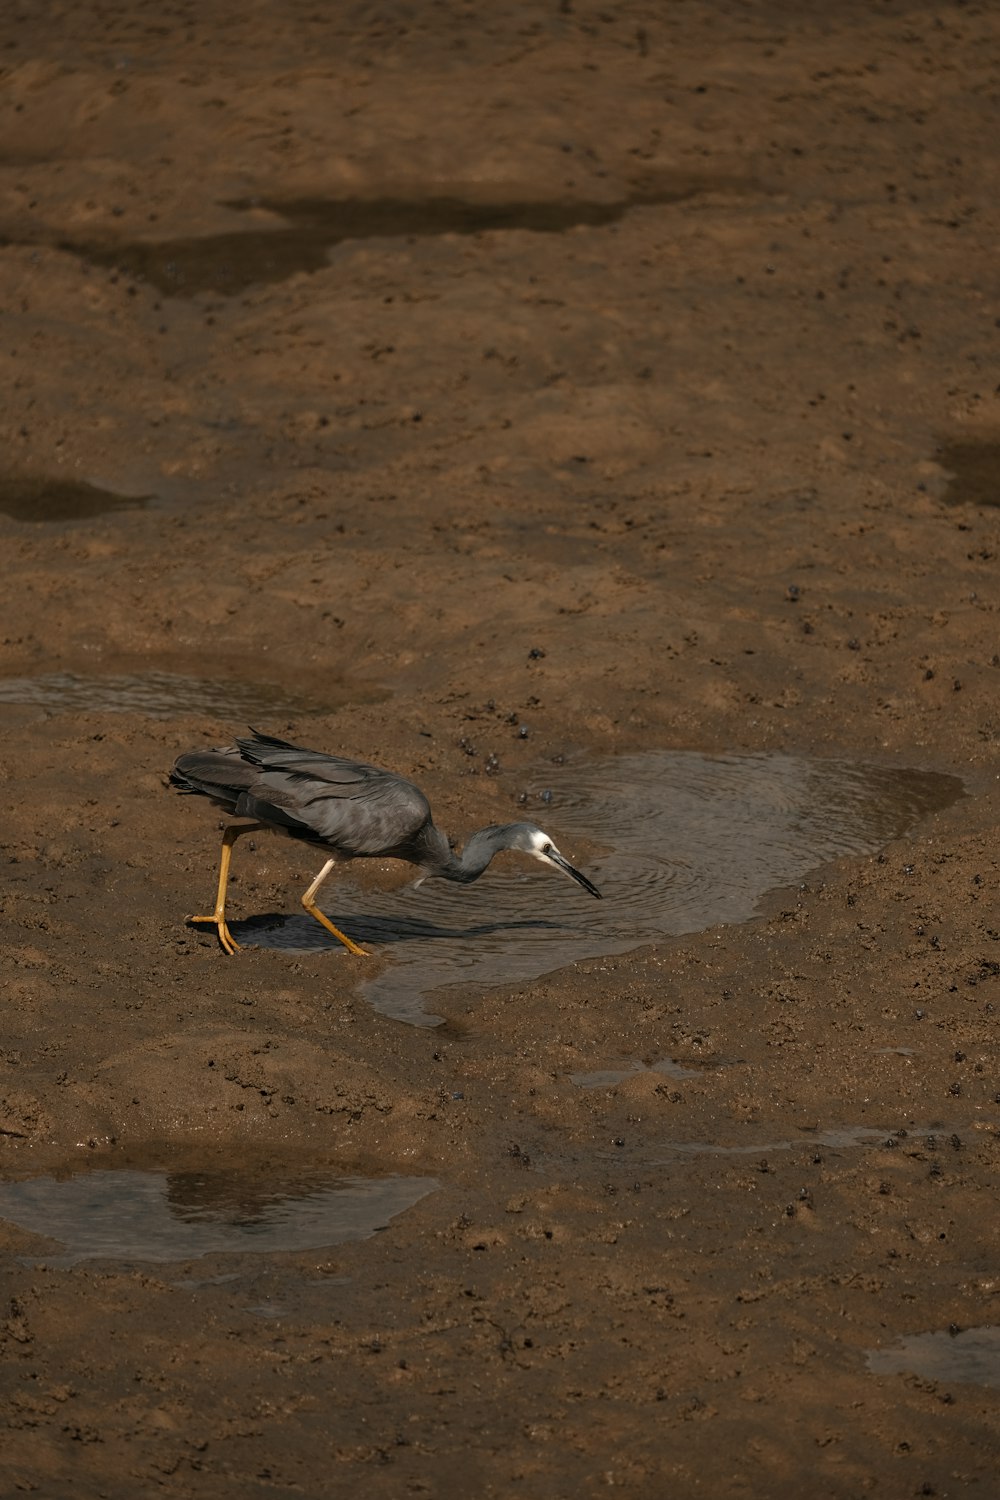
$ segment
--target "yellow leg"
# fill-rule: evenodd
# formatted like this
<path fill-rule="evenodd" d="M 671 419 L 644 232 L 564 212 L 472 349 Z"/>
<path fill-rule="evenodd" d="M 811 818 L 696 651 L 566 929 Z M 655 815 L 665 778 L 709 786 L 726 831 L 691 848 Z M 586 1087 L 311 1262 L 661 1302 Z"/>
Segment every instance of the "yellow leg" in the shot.
<path fill-rule="evenodd" d="M 187 917 L 187 921 L 212 923 L 216 925 L 220 945 L 227 954 L 234 955 L 240 946 L 231 935 L 225 917 L 225 904 L 233 845 L 241 835 L 263 829 L 268 825 L 261 823 L 244 825 L 231 825 L 225 829 L 223 836 L 218 889 L 215 911 L 212 915 Z"/>
<path fill-rule="evenodd" d="M 302 904 L 306 911 L 355 955 L 368 956 L 365 950 L 361 948 L 335 926 L 317 906 L 314 898 L 319 888 L 338 861 L 330 859 L 323 868 L 301 898 Z"/>

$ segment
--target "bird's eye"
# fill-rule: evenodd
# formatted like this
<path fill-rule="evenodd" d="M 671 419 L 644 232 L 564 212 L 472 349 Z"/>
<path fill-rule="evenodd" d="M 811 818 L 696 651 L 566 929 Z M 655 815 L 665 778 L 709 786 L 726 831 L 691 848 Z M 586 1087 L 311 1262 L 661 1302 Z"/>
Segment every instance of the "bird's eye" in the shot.
<path fill-rule="evenodd" d="M 542 846 L 542 853 L 547 855 L 551 854 L 553 846 L 549 841 Z"/>

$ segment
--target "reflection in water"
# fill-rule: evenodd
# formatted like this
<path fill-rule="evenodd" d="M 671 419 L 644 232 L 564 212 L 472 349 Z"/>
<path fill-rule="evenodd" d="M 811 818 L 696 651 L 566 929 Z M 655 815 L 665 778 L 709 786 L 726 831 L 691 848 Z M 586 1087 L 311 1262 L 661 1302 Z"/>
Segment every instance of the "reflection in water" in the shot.
<path fill-rule="evenodd" d="M 871 1350 L 866 1353 L 867 1369 L 878 1375 L 909 1373 L 933 1380 L 962 1382 L 1000 1389 L 1000 1327 L 988 1325 L 955 1332 L 940 1331 L 911 1335 L 902 1339 L 896 1348 Z"/>
<path fill-rule="evenodd" d="M 346 872 L 338 888 L 342 903 L 330 918 L 353 938 L 392 957 L 384 972 L 363 985 L 363 992 L 378 1011 L 416 1025 L 433 1025 L 440 1019 L 424 1011 L 423 998 L 442 986 L 461 984 L 479 988 L 528 980 L 580 959 L 624 952 L 648 942 L 754 917 L 767 893 L 803 879 L 826 861 L 875 852 L 933 811 L 946 807 L 964 794 L 958 777 L 780 755 L 709 757 L 694 753 L 666 752 L 622 757 L 591 765 L 561 766 L 535 787 L 523 816 L 541 821 L 563 851 L 595 881 L 606 898 L 598 903 L 567 880 L 503 855 L 479 882 L 467 888 L 433 880 L 388 894 L 361 893 Z M 346 951 L 304 914 L 284 921 L 230 922 L 237 940 L 299 951 L 337 950 L 338 961 L 348 962 Z M 584 844 L 608 850 L 595 858 L 582 852 Z"/>
<path fill-rule="evenodd" d="M 247 721 L 269 713 L 290 715 L 323 712 L 334 706 L 335 683 L 332 687 L 330 701 L 323 707 L 276 685 L 230 678 L 211 680 L 151 669 L 128 673 L 85 674 L 67 671 L 46 673 L 30 677 L 0 678 L 0 702 L 27 704 L 59 712 L 92 712 L 133 713 L 152 718 L 168 718 L 179 715 L 201 715 L 215 719 L 231 717 Z M 343 694 L 337 702 L 346 701 Z"/>
<path fill-rule="evenodd" d="M 27 1230 L 62 1243 L 65 1253 L 42 1257 L 48 1265 L 66 1266 L 90 1258 L 167 1262 L 221 1253 L 238 1254 L 307 1250 L 369 1237 L 438 1186 L 432 1178 L 397 1176 L 379 1178 L 341 1177 L 330 1171 L 299 1171 L 263 1178 L 247 1167 L 232 1170 L 178 1171 L 120 1169 L 91 1171 L 64 1178 L 48 1176 L 0 1184 L 0 1216 Z"/>

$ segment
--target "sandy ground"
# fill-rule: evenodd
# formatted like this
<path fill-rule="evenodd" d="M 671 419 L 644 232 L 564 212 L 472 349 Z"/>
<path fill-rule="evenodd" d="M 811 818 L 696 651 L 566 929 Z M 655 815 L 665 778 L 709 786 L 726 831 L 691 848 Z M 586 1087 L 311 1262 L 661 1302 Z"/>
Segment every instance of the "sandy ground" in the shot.
<path fill-rule="evenodd" d="M 5 1181 L 97 1167 L 239 1164 L 267 1189 L 303 1161 L 350 1173 L 427 1175 L 440 1185 L 371 1239 L 231 1263 L 231 1278 L 180 1286 L 176 1266 L 54 1261 L 24 1228 L 0 1222 L 4 1492 L 50 1496 L 437 1495 L 986 1496 L 996 1493 L 1000 1361 L 970 1374 L 873 1373 L 866 1356 L 913 1334 L 991 1328 L 997 1315 L 997 737 L 1000 430 L 996 385 L 1000 19 L 980 4 L 587 4 L 84 3 L 7 7 L 0 22 L 0 201 L 4 473 L 0 477 L 0 674 L 61 682 L 65 701 L 3 702 L 4 1008 L 0 1160 Z M 438 1029 L 402 1025 L 366 1004 L 358 976 L 392 960 L 247 948 L 233 960 L 183 917 L 212 899 L 219 821 L 208 805 L 168 794 L 164 777 L 178 751 L 238 734 L 253 710 L 273 733 L 389 765 L 421 782 L 450 831 L 511 818 L 538 768 L 670 750 L 831 757 L 959 775 L 968 794 L 869 858 L 846 858 L 769 901 L 758 919 L 585 960 L 524 983 L 449 990 Z M 290 912 L 314 865 L 282 844 L 239 856 L 237 914 Z M 218 685 L 164 717 L 98 708 L 112 685 L 156 673 Z M 571 1075 L 666 1058 L 684 1077 L 638 1068 L 617 1083 L 583 1089 Z M 386 863 L 358 877 L 380 895 L 409 878 Z M 584 840 L 566 852 L 596 870 L 605 850 Z"/>

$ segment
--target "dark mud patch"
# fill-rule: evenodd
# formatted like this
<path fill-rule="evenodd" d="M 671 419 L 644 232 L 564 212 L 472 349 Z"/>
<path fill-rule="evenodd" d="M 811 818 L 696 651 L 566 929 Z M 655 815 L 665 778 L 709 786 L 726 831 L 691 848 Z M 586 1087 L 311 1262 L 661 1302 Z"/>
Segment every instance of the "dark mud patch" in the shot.
<path fill-rule="evenodd" d="M 146 507 L 153 497 L 121 495 L 85 482 L 58 478 L 19 476 L 0 476 L 0 511 L 18 522 L 49 523 L 83 522 L 111 512 Z"/>
<path fill-rule="evenodd" d="M 951 441 L 943 444 L 937 449 L 936 460 L 950 477 L 943 498 L 950 504 L 970 504 L 993 507 L 1000 506 L 1000 441 Z"/>
<path fill-rule="evenodd" d="M 596 881 L 606 899 L 597 904 L 566 879 L 501 858 L 475 886 L 464 888 L 433 880 L 388 894 L 362 893 L 348 876 L 339 887 L 344 904 L 330 916 L 336 926 L 367 948 L 386 951 L 393 960 L 379 976 L 363 985 L 363 993 L 379 1012 L 416 1025 L 435 1025 L 441 1020 L 423 1007 L 427 995 L 462 985 L 480 989 L 528 980 L 580 959 L 628 951 L 641 945 L 722 924 L 741 923 L 759 914 L 765 897 L 841 857 L 871 854 L 963 795 L 963 783 L 955 776 L 778 755 L 709 757 L 688 751 L 620 757 L 594 766 L 559 767 L 528 795 L 529 814 L 543 819 L 561 849 Z M 271 918 L 229 924 L 238 941 L 297 951 L 343 949 L 309 917 Z M 587 845 L 606 851 L 584 860 L 578 849 Z"/>
<path fill-rule="evenodd" d="M 618 222 L 632 209 L 682 202 L 708 192 L 746 193 L 760 190 L 751 179 L 678 175 L 641 188 L 626 198 L 610 202 L 541 200 L 474 202 L 453 195 L 416 200 L 397 198 L 299 199 L 289 200 L 262 198 L 232 200 L 223 205 L 239 212 L 264 211 L 280 217 L 286 225 L 156 242 L 142 241 L 107 244 L 64 242 L 59 247 L 98 265 L 147 281 L 168 296 L 192 296 L 205 291 L 231 296 L 255 284 L 279 283 L 298 273 L 313 273 L 327 266 L 327 251 L 344 242 L 368 239 L 408 239 L 521 230 L 538 234 L 561 234 L 578 227 L 600 227 Z"/>

